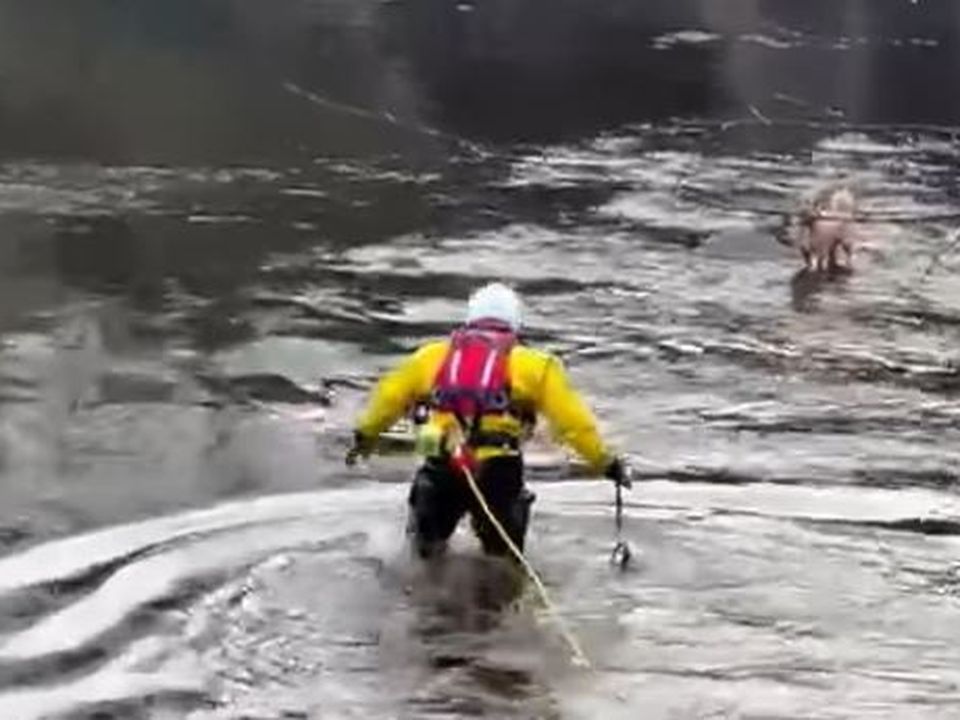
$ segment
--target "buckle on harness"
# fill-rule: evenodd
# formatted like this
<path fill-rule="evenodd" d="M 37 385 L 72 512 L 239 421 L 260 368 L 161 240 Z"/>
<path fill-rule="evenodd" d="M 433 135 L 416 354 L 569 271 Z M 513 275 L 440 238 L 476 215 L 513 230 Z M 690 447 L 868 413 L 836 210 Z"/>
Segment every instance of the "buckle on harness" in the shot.
<path fill-rule="evenodd" d="M 520 451 L 520 438 L 505 432 L 491 432 L 477 431 L 471 436 L 470 443 L 472 447 L 479 448 L 497 448 L 514 451 Z"/>

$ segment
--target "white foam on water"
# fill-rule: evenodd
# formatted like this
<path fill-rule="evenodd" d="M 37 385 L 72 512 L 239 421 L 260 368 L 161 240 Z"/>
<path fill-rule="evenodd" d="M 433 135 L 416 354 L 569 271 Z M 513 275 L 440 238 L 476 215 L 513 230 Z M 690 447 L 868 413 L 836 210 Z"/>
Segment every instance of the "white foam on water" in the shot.
<path fill-rule="evenodd" d="M 269 525 L 287 521 L 343 515 L 345 507 L 371 503 L 378 505 L 388 502 L 388 498 L 399 489 L 389 486 L 359 483 L 344 489 L 268 496 L 225 503 L 214 507 L 116 526 L 38 545 L 23 552 L 0 559 L 0 595 L 26 589 L 37 585 L 76 578 L 96 568 L 160 545 L 183 541 L 199 535 L 213 534 L 252 525 Z"/>
<path fill-rule="evenodd" d="M 209 677 L 193 656 L 181 656 L 171 659 L 157 658 L 163 651 L 155 638 L 147 638 L 134 644 L 124 653 L 97 672 L 66 683 L 14 691 L 0 694 L 0 717 L 21 720 L 43 720 L 92 707 L 125 702 L 137 702 L 146 697 L 161 695 L 170 696 L 201 696 L 209 691 Z"/>
<path fill-rule="evenodd" d="M 681 483 L 663 480 L 636 483 L 633 492 L 627 494 L 626 501 L 654 507 L 670 507 L 687 512 L 707 513 L 717 511 L 764 515 L 773 518 L 850 522 L 887 522 L 915 518 L 948 518 L 960 520 L 960 498 L 952 494 L 924 489 L 886 489 L 857 486 L 839 486 L 817 487 L 760 483 L 743 485 L 726 485 L 694 482 Z M 554 484 L 540 494 L 561 514 L 574 511 L 576 507 L 598 502 L 608 502 L 611 492 L 608 483 L 571 482 Z"/>

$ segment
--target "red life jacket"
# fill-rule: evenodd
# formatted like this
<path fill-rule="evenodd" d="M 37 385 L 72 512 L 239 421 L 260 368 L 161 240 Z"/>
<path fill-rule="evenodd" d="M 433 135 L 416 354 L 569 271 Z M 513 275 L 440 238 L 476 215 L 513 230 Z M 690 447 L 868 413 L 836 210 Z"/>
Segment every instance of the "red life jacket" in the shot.
<path fill-rule="evenodd" d="M 511 412 L 509 368 L 510 352 L 518 339 L 508 325 L 492 321 L 477 321 L 457 330 L 451 335 L 450 347 L 435 379 L 430 405 L 434 410 L 451 413 L 457 418 L 468 437 L 476 433 L 481 416 Z"/>

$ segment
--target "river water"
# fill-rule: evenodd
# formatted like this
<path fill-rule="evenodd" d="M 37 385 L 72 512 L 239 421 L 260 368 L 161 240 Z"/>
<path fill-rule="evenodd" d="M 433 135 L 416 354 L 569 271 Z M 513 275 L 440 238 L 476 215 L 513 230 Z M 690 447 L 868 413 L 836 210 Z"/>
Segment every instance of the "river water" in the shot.
<path fill-rule="evenodd" d="M 0 1 L 0 718 L 111 718 L 950 718 L 960 713 L 957 353 L 958 101 L 955 86 L 960 10 L 947 1 L 672 2 L 312 0 Z M 625 531 L 636 558 L 625 574 L 607 564 L 614 537 L 611 486 L 584 477 L 559 449 L 539 437 L 529 456 L 536 501 L 528 552 L 593 667 L 575 667 L 551 616 L 527 596 L 509 605 L 510 577 L 461 529 L 447 564 L 429 569 L 409 560 L 402 530 L 411 456 L 386 453 L 349 472 L 341 463 L 353 417 L 376 373 L 459 318 L 468 291 L 489 278 L 512 281 L 526 298 L 529 340 L 561 355 L 613 442 L 631 457 L 639 479 L 627 497 Z M 783 213 L 825 181 L 850 181 L 862 196 L 863 243 L 850 276 L 810 278 L 776 237 Z"/>

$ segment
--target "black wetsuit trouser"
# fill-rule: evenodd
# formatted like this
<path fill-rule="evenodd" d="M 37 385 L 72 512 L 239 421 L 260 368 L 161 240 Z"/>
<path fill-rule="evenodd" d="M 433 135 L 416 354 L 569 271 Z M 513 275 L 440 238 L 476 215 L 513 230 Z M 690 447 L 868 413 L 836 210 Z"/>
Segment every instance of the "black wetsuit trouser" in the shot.
<path fill-rule="evenodd" d="M 509 549 L 497 530 L 487 518 L 465 478 L 450 468 L 446 461 L 428 460 L 416 473 L 409 496 L 410 516 L 408 529 L 416 550 L 423 559 L 443 550 L 447 541 L 466 512 L 470 512 L 474 531 L 478 537 L 485 553 L 492 555 L 509 555 Z M 499 456 L 481 462 L 476 478 L 477 484 L 488 505 L 519 550 L 523 551 L 531 504 L 536 496 L 523 486 L 523 459 L 519 456 Z"/>

